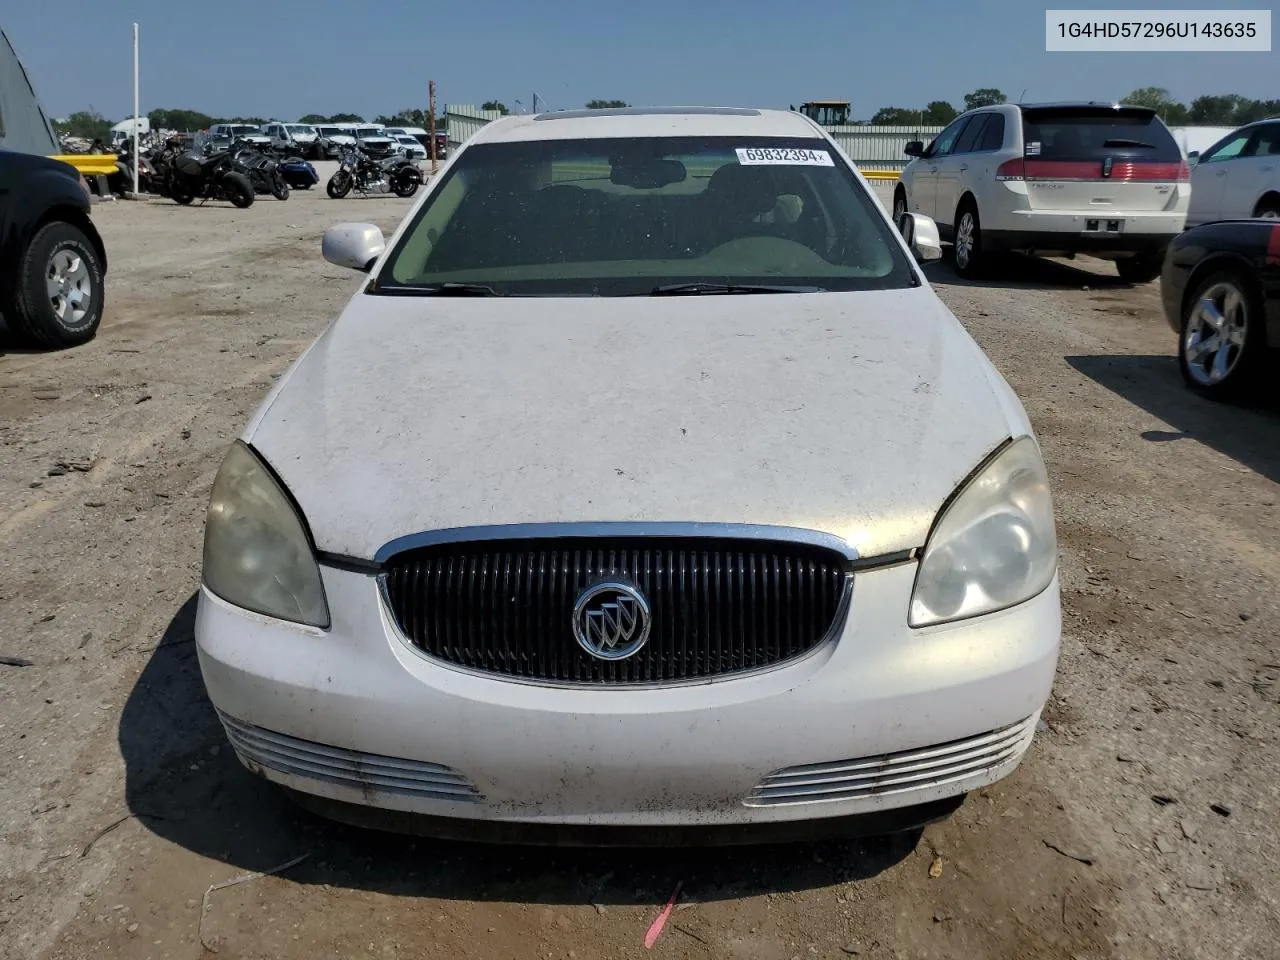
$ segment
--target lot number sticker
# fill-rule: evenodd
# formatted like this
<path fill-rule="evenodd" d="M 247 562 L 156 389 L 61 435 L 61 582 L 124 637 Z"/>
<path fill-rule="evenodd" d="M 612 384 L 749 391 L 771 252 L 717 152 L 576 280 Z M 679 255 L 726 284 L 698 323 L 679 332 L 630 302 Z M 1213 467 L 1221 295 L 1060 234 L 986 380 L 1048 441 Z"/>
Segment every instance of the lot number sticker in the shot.
<path fill-rule="evenodd" d="M 736 152 L 739 163 L 743 165 L 792 165 L 835 166 L 828 151 L 790 148 L 737 148 Z"/>

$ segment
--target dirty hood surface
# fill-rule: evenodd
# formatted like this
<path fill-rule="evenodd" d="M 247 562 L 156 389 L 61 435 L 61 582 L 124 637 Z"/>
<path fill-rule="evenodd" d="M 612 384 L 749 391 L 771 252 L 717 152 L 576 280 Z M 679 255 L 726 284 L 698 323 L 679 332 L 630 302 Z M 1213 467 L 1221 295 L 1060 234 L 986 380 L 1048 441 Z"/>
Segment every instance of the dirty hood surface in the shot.
<path fill-rule="evenodd" d="M 1022 426 L 1022 409 L 976 346 L 930 289 L 879 292 L 649 298 L 414 298 L 359 295 L 275 386 L 244 436 L 277 472 L 300 504 L 320 550 L 370 560 L 391 539 L 425 530 L 493 524 L 599 521 L 691 521 L 789 525 L 844 537 L 864 557 L 921 546 L 941 503 L 989 452 Z"/>

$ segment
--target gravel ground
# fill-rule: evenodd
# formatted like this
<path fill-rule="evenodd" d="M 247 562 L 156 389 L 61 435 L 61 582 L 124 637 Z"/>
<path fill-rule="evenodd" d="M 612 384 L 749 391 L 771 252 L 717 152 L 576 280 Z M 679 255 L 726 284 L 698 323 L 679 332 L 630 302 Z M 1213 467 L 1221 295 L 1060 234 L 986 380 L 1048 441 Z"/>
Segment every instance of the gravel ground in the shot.
<path fill-rule="evenodd" d="M 645 930 L 679 881 L 683 898 L 654 955 L 779 960 L 810 957 L 1159 958 L 1273 957 L 1280 938 L 1277 819 L 1280 809 L 1280 655 L 1275 637 L 1280 591 L 1280 416 L 1272 409 L 1218 407 L 1198 401 L 1181 386 L 1155 286 L 1127 287 L 1099 262 L 1019 261 L 1001 282 L 965 284 L 944 263 L 929 268 L 937 288 L 1028 405 L 1052 474 L 1061 539 L 1065 638 L 1059 677 L 1042 732 L 1020 770 L 917 838 L 766 850 L 617 852 L 525 851 L 411 841 L 330 825 L 297 811 L 233 759 L 202 692 L 191 636 L 205 500 L 220 456 L 273 381 L 358 287 L 359 278 L 319 259 L 320 231 L 341 218 L 394 226 L 411 202 L 392 198 L 329 200 L 315 189 L 239 211 L 221 203 L 182 209 L 165 201 L 101 204 L 94 212 L 112 255 L 108 310 L 98 339 L 81 349 L 27 354 L 0 338 L 0 654 L 35 662 L 0 670 L 0 955 L 15 958 L 198 958 L 209 948 L 226 958 L 621 957 L 639 954 Z M 307 855 L 287 872 L 214 890 L 209 887 Z"/>

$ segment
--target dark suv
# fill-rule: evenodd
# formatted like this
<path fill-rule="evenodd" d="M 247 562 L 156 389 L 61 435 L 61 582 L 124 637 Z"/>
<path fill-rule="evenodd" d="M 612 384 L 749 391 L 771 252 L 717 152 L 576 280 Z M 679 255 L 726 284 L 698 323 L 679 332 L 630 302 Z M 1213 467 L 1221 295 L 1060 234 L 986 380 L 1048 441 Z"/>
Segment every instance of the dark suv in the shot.
<path fill-rule="evenodd" d="M 66 347 L 86 342 L 95 336 L 104 308 L 107 259 L 103 241 L 90 219 L 90 190 L 75 167 L 45 157 L 0 149 L 0 312 L 13 335 L 22 343 L 45 347 Z"/>

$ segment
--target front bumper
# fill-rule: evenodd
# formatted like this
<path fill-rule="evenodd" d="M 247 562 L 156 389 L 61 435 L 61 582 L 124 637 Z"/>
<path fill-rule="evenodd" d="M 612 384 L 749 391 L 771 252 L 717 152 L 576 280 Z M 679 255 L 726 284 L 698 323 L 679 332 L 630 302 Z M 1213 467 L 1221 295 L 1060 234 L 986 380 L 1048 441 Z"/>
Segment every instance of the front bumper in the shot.
<path fill-rule="evenodd" d="M 843 634 L 798 663 L 735 679 L 662 688 L 583 689 L 507 681 L 460 670 L 426 659 L 401 638 L 370 575 L 328 568 L 322 570 L 334 624 L 326 633 L 242 612 L 202 590 L 195 629 L 206 688 L 243 763 L 266 778 L 324 802 L 453 819 L 547 826 L 673 827 L 772 824 L 873 814 L 943 801 L 1008 776 L 1022 759 L 1053 681 L 1060 637 L 1058 584 L 1016 608 L 967 622 L 913 631 L 905 623 L 915 564 L 857 573 Z"/>

